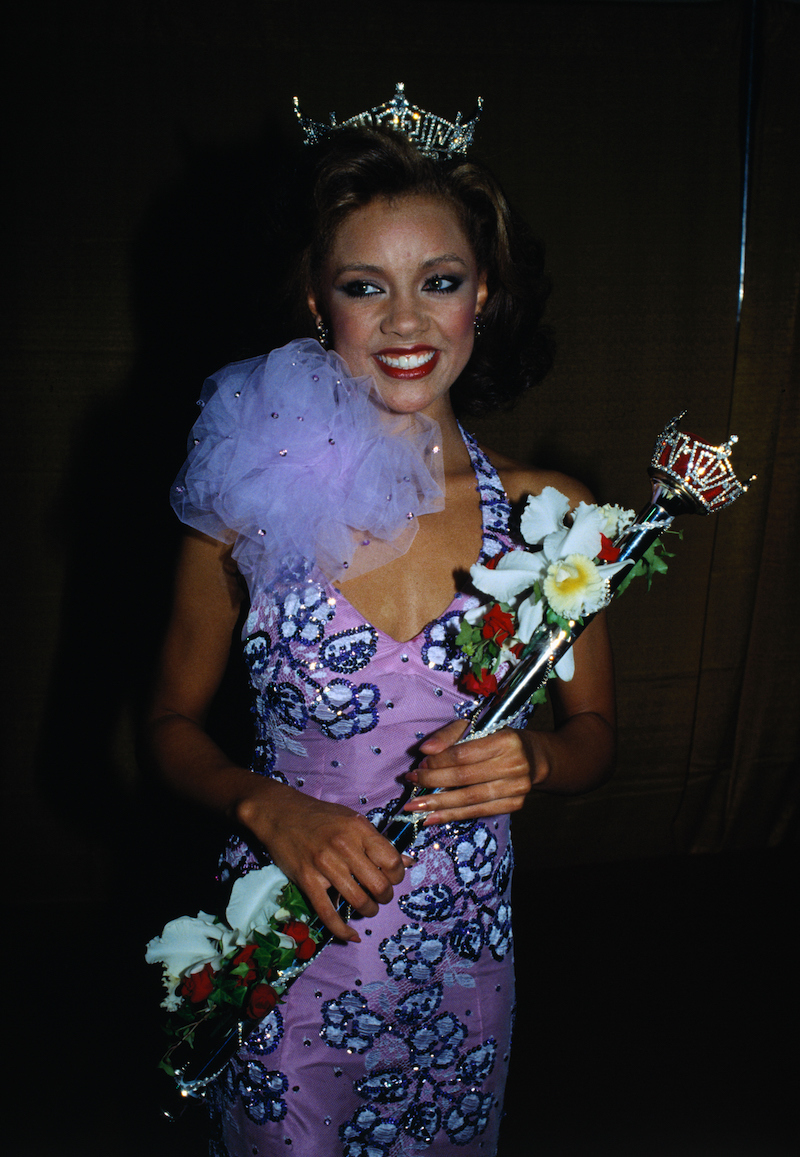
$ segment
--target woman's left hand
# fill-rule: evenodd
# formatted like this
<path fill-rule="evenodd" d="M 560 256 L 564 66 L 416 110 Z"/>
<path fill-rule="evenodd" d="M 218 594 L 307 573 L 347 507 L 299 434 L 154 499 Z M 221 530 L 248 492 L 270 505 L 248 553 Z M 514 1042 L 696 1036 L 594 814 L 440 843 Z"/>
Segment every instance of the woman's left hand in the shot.
<path fill-rule="evenodd" d="M 409 781 L 439 792 L 409 801 L 405 811 L 426 816 L 425 824 L 444 823 L 515 812 L 522 808 L 530 790 L 571 794 L 589 790 L 605 782 L 613 767 L 615 731 L 612 662 L 604 616 L 599 614 L 577 640 L 574 647 L 576 670 L 572 681 L 553 680 L 550 689 L 556 727 L 554 731 L 502 729 L 485 738 L 458 743 L 466 729 L 466 721 L 454 721 L 434 732 L 419 746 L 423 758 L 417 770 L 408 774 Z"/>
<path fill-rule="evenodd" d="M 413 814 L 425 814 L 427 824 L 452 822 L 514 812 L 522 808 L 528 794 L 536 781 L 533 769 L 533 734 L 505 728 L 488 737 L 457 744 L 466 729 L 465 721 L 456 721 L 433 733 L 420 747 L 424 757 L 417 770 L 408 774 L 409 781 L 424 787 L 441 789 L 436 794 L 409 801 L 405 809 Z"/>

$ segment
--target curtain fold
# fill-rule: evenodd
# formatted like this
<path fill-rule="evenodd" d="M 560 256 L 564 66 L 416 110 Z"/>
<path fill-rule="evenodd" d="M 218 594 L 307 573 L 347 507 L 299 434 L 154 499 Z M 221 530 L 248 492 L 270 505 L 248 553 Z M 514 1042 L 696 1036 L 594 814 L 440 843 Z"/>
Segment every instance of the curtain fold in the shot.
<path fill-rule="evenodd" d="M 686 793 L 697 799 L 693 816 L 685 806 L 679 820 L 693 851 L 778 844 L 788 831 L 797 803 L 800 714 L 797 709 L 797 659 L 800 636 L 796 578 L 800 524 L 800 468 L 797 450 L 800 437 L 798 319 L 800 299 L 800 88 L 796 77 L 800 48 L 800 10 L 781 2 L 764 5 L 754 142 L 746 273 L 739 354 L 731 398 L 731 429 L 743 431 L 742 459 L 754 453 L 759 462 L 759 477 L 734 520 L 720 520 L 717 530 L 698 697 L 698 713 L 686 781 L 694 787 L 705 782 L 705 791 Z"/>

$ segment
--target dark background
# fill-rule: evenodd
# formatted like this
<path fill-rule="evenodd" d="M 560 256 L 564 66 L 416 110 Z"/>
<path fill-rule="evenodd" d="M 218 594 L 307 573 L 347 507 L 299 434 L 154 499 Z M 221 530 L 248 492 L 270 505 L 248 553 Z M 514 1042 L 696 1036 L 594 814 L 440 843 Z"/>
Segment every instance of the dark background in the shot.
<path fill-rule="evenodd" d="M 412 2 L 400 5 L 142 0 L 112 4 L 47 1 L 5 17 L 4 110 L 3 490 L 7 497 L 3 638 L 8 658 L 4 708 L 8 1051 L 14 1072 L 9 1120 L 14 1154 L 202 1153 L 197 1122 L 162 1130 L 149 1068 L 158 1051 L 158 982 L 139 961 L 143 944 L 168 918 L 207 903 L 219 829 L 167 800 L 135 760 L 135 724 L 167 606 L 177 532 L 166 502 L 203 378 L 225 362 L 270 348 L 278 334 L 288 183 L 299 145 L 290 97 L 320 120 L 333 108 L 341 119 L 388 99 L 401 79 L 411 102 L 451 118 L 486 100 L 475 147 L 545 242 L 555 288 L 549 313 L 560 347 L 555 371 L 515 412 L 474 427 L 497 450 L 581 477 L 601 500 L 643 506 L 652 441 L 670 417 L 688 407 L 687 427 L 716 443 L 738 433 L 738 474 L 759 474 L 751 492 L 718 518 L 688 518 L 669 573 L 648 591 L 632 588 L 610 613 L 618 673 L 620 728 L 619 772 L 605 789 L 576 800 L 537 797 L 515 823 L 520 1011 L 502 1154 L 769 1157 L 794 1151 L 790 1103 L 794 1018 L 789 923 L 797 812 L 798 294 L 800 287 L 800 5 L 787 2 L 624 3 Z M 749 127 L 750 186 L 745 291 L 737 329 L 744 145 Z M 242 745 L 236 669 L 215 721 L 223 740 Z"/>

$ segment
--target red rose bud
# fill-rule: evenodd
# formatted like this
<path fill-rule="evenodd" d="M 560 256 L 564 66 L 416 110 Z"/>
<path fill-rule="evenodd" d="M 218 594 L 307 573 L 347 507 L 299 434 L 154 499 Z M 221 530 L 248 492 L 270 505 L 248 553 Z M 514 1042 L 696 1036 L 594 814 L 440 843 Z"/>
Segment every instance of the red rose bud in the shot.
<path fill-rule="evenodd" d="M 620 549 L 614 546 L 612 542 L 607 537 L 601 533 L 601 548 L 597 556 L 599 560 L 606 562 L 616 562 L 620 554 Z"/>
<path fill-rule="evenodd" d="M 180 995 L 194 1004 L 200 1004 L 208 998 L 213 990 L 213 982 L 214 972 L 210 963 L 206 963 L 201 970 L 193 973 L 185 977 L 180 988 Z"/>
<path fill-rule="evenodd" d="M 495 675 L 490 673 L 485 668 L 481 670 L 480 677 L 476 678 L 471 670 L 467 671 L 463 677 L 462 682 L 464 689 L 470 693 L 484 696 L 488 696 L 495 693 L 497 689 L 497 680 Z"/>
<path fill-rule="evenodd" d="M 298 943 L 295 950 L 295 956 L 297 960 L 302 961 L 310 960 L 314 955 L 316 951 L 316 944 L 314 940 L 307 936 L 304 940 Z"/>
<path fill-rule="evenodd" d="M 482 636 L 486 639 L 494 639 L 500 646 L 514 634 L 514 623 L 511 614 L 507 611 L 503 611 L 498 603 L 494 603 L 483 619 Z"/>
<path fill-rule="evenodd" d="M 486 568 L 492 570 L 496 569 L 499 562 L 506 552 L 501 551 L 491 558 L 484 564 Z"/>
<path fill-rule="evenodd" d="M 305 922 L 299 921 L 289 921 L 283 928 L 283 932 L 299 943 L 303 942 L 308 938 L 309 932 L 308 926 Z"/>
<path fill-rule="evenodd" d="M 260 1021 L 271 1012 L 277 1002 L 277 996 L 274 989 L 266 983 L 260 983 L 253 988 L 248 997 L 245 1009 L 246 1016 L 250 1019 Z"/>

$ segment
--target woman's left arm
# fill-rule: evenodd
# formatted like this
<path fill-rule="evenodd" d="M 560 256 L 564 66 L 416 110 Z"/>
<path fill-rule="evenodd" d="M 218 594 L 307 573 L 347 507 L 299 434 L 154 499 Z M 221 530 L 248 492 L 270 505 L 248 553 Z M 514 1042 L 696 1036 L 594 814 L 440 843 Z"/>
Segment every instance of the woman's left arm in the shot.
<path fill-rule="evenodd" d="M 420 746 L 425 759 L 409 778 L 427 788 L 440 788 L 439 793 L 410 802 L 406 810 L 426 814 L 426 824 L 442 823 L 514 812 L 522 807 L 531 789 L 568 794 L 590 790 L 606 781 L 612 772 L 615 748 L 615 707 L 612 657 L 604 613 L 599 614 L 574 643 L 575 674 L 569 683 L 556 679 L 550 683 L 556 727 L 552 732 L 504 729 L 484 739 L 457 744 L 466 727 L 462 721 L 454 722 L 434 733 Z"/>

